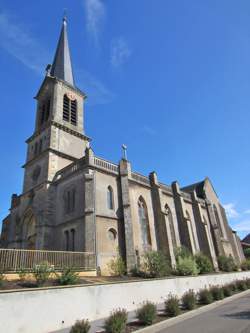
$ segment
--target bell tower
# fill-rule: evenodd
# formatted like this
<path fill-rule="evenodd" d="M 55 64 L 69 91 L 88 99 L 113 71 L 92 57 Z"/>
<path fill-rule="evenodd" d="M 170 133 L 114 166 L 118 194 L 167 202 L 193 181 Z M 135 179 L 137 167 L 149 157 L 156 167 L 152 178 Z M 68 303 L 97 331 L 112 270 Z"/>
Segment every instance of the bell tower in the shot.
<path fill-rule="evenodd" d="M 86 95 L 75 86 L 67 32 L 67 21 L 64 17 L 58 44 L 52 66 L 48 65 L 46 69 L 46 76 L 35 98 L 37 100 L 36 119 L 34 133 L 26 142 L 28 145 L 26 161 L 24 166 L 25 170 L 23 192 L 26 192 L 42 184 L 51 182 L 58 171 L 78 159 L 84 156 L 85 149 L 89 145 L 90 139 L 84 133 L 84 102 Z"/>

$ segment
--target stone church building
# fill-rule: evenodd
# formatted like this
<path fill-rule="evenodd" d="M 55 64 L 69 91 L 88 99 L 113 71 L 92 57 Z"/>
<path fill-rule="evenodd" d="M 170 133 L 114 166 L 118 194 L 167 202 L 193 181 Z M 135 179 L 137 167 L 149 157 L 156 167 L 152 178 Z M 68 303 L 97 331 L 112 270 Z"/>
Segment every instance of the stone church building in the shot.
<path fill-rule="evenodd" d="M 10 213 L 3 221 L 1 237 L 1 248 L 40 249 L 62 251 L 90 252 L 96 254 L 96 265 L 104 273 L 108 263 L 119 251 L 125 260 L 128 269 L 133 268 L 145 251 L 160 250 L 168 256 L 173 267 L 175 264 L 174 249 L 183 244 L 193 253 L 201 251 L 211 258 L 214 268 L 218 268 L 217 257 L 221 255 L 232 256 L 238 263 L 244 258 L 239 238 L 229 226 L 225 213 L 211 182 L 208 178 L 198 183 L 182 188 L 175 181 L 170 185 L 160 183 L 155 172 L 146 177 L 133 171 L 130 163 L 125 154 L 118 164 L 110 162 L 96 156 L 91 148 L 91 140 L 84 132 L 84 103 L 86 95 L 75 85 L 67 36 L 67 23 L 64 19 L 55 57 L 52 65 L 48 65 L 45 78 L 36 96 L 37 106 L 34 132 L 27 140 L 27 155 L 24 170 L 23 192 L 19 195 L 12 194 Z"/>

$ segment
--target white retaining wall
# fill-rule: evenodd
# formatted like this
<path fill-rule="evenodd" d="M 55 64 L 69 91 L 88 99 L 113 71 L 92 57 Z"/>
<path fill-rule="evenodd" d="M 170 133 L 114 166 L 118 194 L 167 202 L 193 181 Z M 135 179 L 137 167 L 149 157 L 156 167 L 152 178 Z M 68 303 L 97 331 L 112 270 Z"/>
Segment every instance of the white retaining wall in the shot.
<path fill-rule="evenodd" d="M 33 290 L 0 292 L 0 331 L 6 333 L 47 333 L 64 328 L 69 327 L 78 319 L 88 318 L 90 321 L 99 319 L 108 316 L 111 310 L 120 307 L 126 308 L 129 312 L 135 310 L 143 301 L 148 300 L 158 303 L 162 303 L 169 293 L 175 294 L 180 297 L 189 289 L 197 290 L 213 285 L 223 285 L 232 281 L 246 278 L 250 278 L 250 271 L 246 272 L 241 272 L 196 276 L 198 277 L 184 277 L 148 280 L 120 283 L 67 287 Z"/>

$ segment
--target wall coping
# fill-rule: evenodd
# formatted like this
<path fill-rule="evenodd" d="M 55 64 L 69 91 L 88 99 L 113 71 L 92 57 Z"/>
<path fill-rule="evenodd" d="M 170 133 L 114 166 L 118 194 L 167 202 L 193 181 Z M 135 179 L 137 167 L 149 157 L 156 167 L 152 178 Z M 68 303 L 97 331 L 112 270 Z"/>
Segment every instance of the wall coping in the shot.
<path fill-rule="evenodd" d="M 37 291 L 37 292 L 51 290 L 60 289 L 58 290 L 65 289 L 66 289 L 91 287 L 106 285 L 113 285 L 122 284 L 137 283 L 146 282 L 144 283 L 162 280 L 172 280 L 185 279 L 190 278 L 188 279 L 210 276 L 210 277 L 222 275 L 239 274 L 239 276 L 246 273 L 250 271 L 241 271 L 239 272 L 224 272 L 214 273 L 204 274 L 189 276 L 173 276 L 161 278 L 136 279 L 132 280 L 120 281 L 116 281 L 100 282 L 92 283 L 80 284 L 64 286 L 51 286 L 47 287 L 31 288 L 16 289 L 4 290 L 0 290 L 0 297 L 2 293 L 3 294 L 14 293 L 28 292 L 32 292 Z"/>

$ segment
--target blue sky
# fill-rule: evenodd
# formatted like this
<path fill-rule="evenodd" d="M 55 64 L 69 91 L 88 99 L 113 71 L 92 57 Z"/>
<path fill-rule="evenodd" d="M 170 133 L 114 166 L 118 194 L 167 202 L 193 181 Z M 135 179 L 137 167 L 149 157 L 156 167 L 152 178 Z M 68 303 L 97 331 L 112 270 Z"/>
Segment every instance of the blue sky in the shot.
<path fill-rule="evenodd" d="M 155 170 L 160 181 L 169 184 L 177 179 L 182 186 L 201 180 L 207 176 L 211 179 L 222 203 L 225 205 L 231 226 L 242 236 L 250 232 L 250 188 L 249 184 L 250 152 L 250 2 L 246 0 L 211 0 L 207 1 L 193 0 L 189 1 L 151 0 L 52 0 L 34 1 L 0 0 L 0 32 L 1 112 L 0 149 L 1 155 L 0 220 L 7 214 L 12 193 L 20 193 L 22 189 L 23 171 L 20 166 L 25 162 L 26 146 L 25 141 L 34 131 L 35 104 L 34 97 L 42 81 L 45 66 L 52 61 L 61 26 L 63 11 L 67 8 L 69 36 L 76 83 L 88 96 L 85 110 L 86 134 L 93 138 L 93 148 L 97 155 L 116 162 L 121 158 L 121 144 L 126 143 L 128 147 L 128 156 L 134 170 L 146 174 Z"/>

